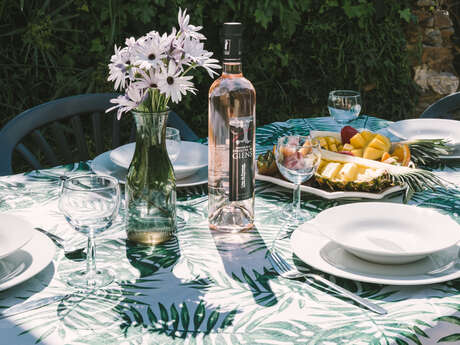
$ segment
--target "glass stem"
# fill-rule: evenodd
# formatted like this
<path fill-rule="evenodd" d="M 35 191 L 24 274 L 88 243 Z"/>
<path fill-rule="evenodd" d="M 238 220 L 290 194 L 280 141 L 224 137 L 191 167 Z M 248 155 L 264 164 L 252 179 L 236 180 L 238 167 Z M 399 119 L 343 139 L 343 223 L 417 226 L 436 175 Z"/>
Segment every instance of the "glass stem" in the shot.
<path fill-rule="evenodd" d="M 296 184 L 295 191 L 294 189 L 293 196 L 294 213 L 294 217 L 297 219 L 298 218 L 300 214 L 301 196 L 300 184 Z"/>
<path fill-rule="evenodd" d="M 90 231 L 88 238 L 87 247 L 87 270 L 86 268 L 87 276 L 87 284 L 91 286 L 95 285 L 96 269 L 96 262 L 95 258 L 96 252 L 96 248 L 94 239 L 94 235 L 93 231 Z"/>

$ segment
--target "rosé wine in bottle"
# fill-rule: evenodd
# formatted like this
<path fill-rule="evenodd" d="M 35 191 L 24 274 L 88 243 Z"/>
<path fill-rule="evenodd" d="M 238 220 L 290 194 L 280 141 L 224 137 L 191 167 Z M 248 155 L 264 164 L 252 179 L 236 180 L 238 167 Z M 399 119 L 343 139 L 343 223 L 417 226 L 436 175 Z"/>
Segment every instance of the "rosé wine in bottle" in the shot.
<path fill-rule="evenodd" d="M 238 232 L 248 230 L 254 226 L 255 162 L 256 92 L 250 81 L 243 77 L 241 60 L 242 40 L 242 24 L 233 22 L 223 24 L 222 36 L 224 45 L 222 75 L 210 86 L 208 102 L 208 145 L 209 149 L 208 178 L 208 220 L 210 229 L 226 232 Z"/>

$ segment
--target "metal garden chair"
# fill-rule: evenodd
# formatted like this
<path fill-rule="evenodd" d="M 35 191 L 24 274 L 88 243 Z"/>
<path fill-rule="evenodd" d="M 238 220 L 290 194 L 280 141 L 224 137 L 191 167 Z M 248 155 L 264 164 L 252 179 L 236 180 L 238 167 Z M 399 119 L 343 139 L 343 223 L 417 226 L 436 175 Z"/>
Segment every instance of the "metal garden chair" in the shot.
<path fill-rule="evenodd" d="M 16 151 L 32 169 L 39 169 L 79 161 L 85 161 L 103 152 L 134 140 L 135 136 L 135 123 L 129 116 L 124 116 L 120 122 L 116 119 L 116 111 L 106 115 L 105 110 L 111 106 L 110 100 L 118 94 L 106 93 L 98 94 L 84 94 L 62 98 L 39 105 L 23 112 L 12 119 L 0 130 L 0 176 L 13 174 L 13 152 Z M 195 141 L 199 138 L 177 114 L 171 111 L 168 118 L 168 126 L 179 128 L 182 140 Z M 123 128 L 130 128 L 130 130 L 123 130 Z"/>

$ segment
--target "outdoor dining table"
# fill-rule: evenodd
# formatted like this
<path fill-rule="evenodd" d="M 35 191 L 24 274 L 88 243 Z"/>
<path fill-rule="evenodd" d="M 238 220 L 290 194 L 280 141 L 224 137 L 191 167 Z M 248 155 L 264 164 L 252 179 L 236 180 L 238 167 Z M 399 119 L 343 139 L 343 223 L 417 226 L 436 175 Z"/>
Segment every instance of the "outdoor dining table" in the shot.
<path fill-rule="evenodd" d="M 221 234 L 208 229 L 206 189 L 200 186 L 178 190 L 177 213 L 178 227 L 174 237 L 160 246 L 142 246 L 127 242 L 123 206 L 115 223 L 96 238 L 98 267 L 110 268 L 115 274 L 115 282 L 96 291 L 72 289 L 66 285 L 66 275 L 85 266 L 85 261 L 68 259 L 62 249 L 57 248 L 52 262 L 40 273 L 20 284 L 0 292 L 0 308 L 6 308 L 27 300 L 70 293 L 67 299 L 0 320 L 0 344 L 297 344 L 460 344 L 460 279 L 429 285 L 402 286 L 366 283 L 324 274 L 326 278 L 388 310 L 387 315 L 378 315 L 331 291 L 321 284 L 309 281 L 284 279 L 274 272 L 267 258 L 269 250 L 275 249 L 292 263 L 293 257 L 289 235 L 298 226 L 283 216 L 283 208 L 292 202 L 292 190 L 257 180 L 255 208 L 256 227 L 247 233 Z M 71 228 L 57 208 L 61 176 L 91 173 L 89 161 L 0 178 L 0 212 L 24 217 L 34 226 L 43 228 L 65 239 L 68 246 L 86 246 L 86 237 Z M 279 136 L 289 134 L 306 134 L 311 129 L 337 131 L 341 128 L 327 116 L 278 122 L 258 127 L 256 139 L 257 155 L 271 148 Z M 449 189 L 415 193 L 409 203 L 421 207 L 434 208 L 460 222 L 460 190 L 451 185 Z M 302 208 L 308 211 L 311 217 L 328 208 L 358 200 L 327 199 L 305 193 L 302 197 Z M 456 161 L 448 161 L 438 169 L 440 175 L 460 186 L 460 164 Z M 390 121 L 363 115 L 353 125 L 375 131 L 386 127 Z M 392 201 L 401 202 L 402 198 L 397 196 Z M 433 224 L 433 231 L 443 232 Z M 0 285 L 3 278 L 0 265 Z M 304 263 L 304 268 L 315 270 Z"/>

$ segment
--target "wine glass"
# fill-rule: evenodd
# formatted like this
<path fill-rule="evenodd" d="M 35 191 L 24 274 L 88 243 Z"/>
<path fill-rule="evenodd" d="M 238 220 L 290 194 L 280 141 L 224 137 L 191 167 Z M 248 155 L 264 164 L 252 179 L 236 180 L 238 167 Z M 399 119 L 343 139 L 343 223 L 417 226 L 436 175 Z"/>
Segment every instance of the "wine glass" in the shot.
<path fill-rule="evenodd" d="M 343 124 L 348 123 L 354 120 L 359 116 L 361 109 L 361 97 L 359 92 L 350 90 L 334 90 L 329 93 L 328 102 L 328 108 L 330 115 L 334 120 L 337 124 Z"/>
<path fill-rule="evenodd" d="M 180 133 L 178 129 L 170 127 L 167 127 L 166 130 L 166 136 L 165 134 L 166 143 L 168 154 L 169 157 L 171 162 L 175 162 L 177 159 L 180 153 L 181 146 L 181 142 Z"/>
<path fill-rule="evenodd" d="M 86 270 L 81 270 L 70 274 L 67 283 L 72 286 L 77 287 L 99 288 L 110 284 L 113 280 L 113 275 L 109 270 L 96 268 L 96 249 L 94 237 L 111 226 L 118 213 L 120 202 L 120 189 L 117 179 L 112 177 L 91 174 L 89 175 L 81 175 L 65 179 L 62 184 L 59 202 L 59 208 L 68 223 L 76 230 L 84 234 L 88 237 L 87 246 L 87 257 Z"/>
<path fill-rule="evenodd" d="M 279 138 L 276 146 L 275 155 L 276 163 L 280 172 L 286 179 L 295 184 L 295 189 L 293 195 L 293 202 L 290 211 L 292 217 L 298 220 L 303 220 L 300 207 L 300 185 L 314 175 L 320 163 L 321 157 L 319 144 L 317 142 L 313 143 L 310 136 L 304 136 L 295 135 L 291 136 L 286 136 Z"/>

